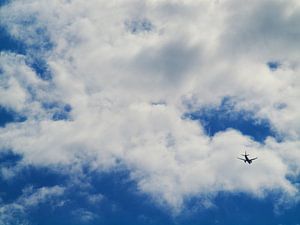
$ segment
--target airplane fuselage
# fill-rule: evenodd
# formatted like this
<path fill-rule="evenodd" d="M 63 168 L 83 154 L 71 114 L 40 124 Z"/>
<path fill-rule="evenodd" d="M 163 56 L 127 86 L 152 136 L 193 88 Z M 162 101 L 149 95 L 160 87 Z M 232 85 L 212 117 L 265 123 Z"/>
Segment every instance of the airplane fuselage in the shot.
<path fill-rule="evenodd" d="M 257 159 L 257 157 L 253 158 L 249 158 L 247 153 L 245 152 L 246 153 L 241 155 L 245 157 L 243 158 L 237 158 L 245 162 L 245 163 L 248 162 L 246 163 L 251 164 L 253 160 Z"/>
<path fill-rule="evenodd" d="M 247 156 L 246 154 L 245 157 L 245 162 L 248 162 L 250 165 L 252 163 L 252 159 L 251 161 Z"/>

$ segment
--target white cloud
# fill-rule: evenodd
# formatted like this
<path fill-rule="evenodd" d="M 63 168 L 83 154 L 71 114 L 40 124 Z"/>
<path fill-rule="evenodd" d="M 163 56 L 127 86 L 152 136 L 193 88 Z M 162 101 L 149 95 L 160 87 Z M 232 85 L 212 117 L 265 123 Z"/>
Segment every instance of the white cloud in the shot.
<path fill-rule="evenodd" d="M 51 187 L 44 187 L 40 188 L 37 190 L 36 191 L 31 188 L 24 190 L 24 196 L 18 201 L 21 201 L 23 203 L 22 205 L 33 207 L 41 203 L 42 202 L 49 201 L 51 198 L 56 197 L 62 196 L 64 192 L 64 188 L 59 186 L 55 186 Z"/>
<path fill-rule="evenodd" d="M 26 217 L 26 211 L 34 207 L 36 207 L 40 204 L 46 202 L 54 206 L 55 201 L 57 201 L 64 193 L 65 188 L 58 186 L 51 187 L 43 187 L 36 189 L 30 187 L 23 190 L 23 194 L 17 199 L 14 202 L 6 204 L 0 204 L 0 224 L 28 224 Z"/>
<path fill-rule="evenodd" d="M 298 190 L 285 176 L 299 174 L 300 110 L 296 100 L 300 97 L 299 80 L 299 51 L 297 23 L 300 14 L 299 5 L 296 1 L 250 1 L 242 4 L 238 0 L 218 1 L 146 1 L 83 1 L 79 0 L 67 1 L 60 0 L 50 1 L 23 0 L 15 1 L 1 9 L 1 21 L 15 37 L 30 45 L 45 45 L 44 36 L 53 44 L 53 48 L 40 50 L 39 54 L 46 59 L 52 73 L 53 80 L 47 82 L 39 80 L 24 62 L 24 57 L 8 53 L 1 54 L 1 67 L 4 72 L 1 78 L 1 104 L 26 114 L 29 118 L 25 123 L 11 124 L 0 130 L 0 144 L 2 148 L 9 148 L 24 155 L 25 162 L 45 165 L 72 164 L 91 159 L 91 166 L 98 169 L 112 169 L 120 159 L 131 172 L 141 191 L 148 193 L 177 209 L 181 207 L 186 197 L 211 194 L 219 191 L 244 192 L 261 197 L 275 188 L 292 197 Z M 281 144 L 270 138 L 263 144 L 259 144 L 238 132 L 231 130 L 220 133 L 210 140 L 197 122 L 183 119 L 182 115 L 189 110 L 184 103 L 188 102 L 192 110 L 207 105 L 217 105 L 225 96 L 230 96 L 236 100 L 236 109 L 252 110 L 258 118 L 268 118 L 271 123 L 285 138 Z M 71 121 L 52 121 L 50 111 L 41 106 L 44 101 L 56 101 L 71 104 Z M 130 20 L 146 20 L 151 22 L 153 29 L 146 32 L 130 33 L 127 26 Z M 260 158 L 250 167 L 234 159 L 245 149 Z M 276 59 L 283 65 L 275 72 L 268 69 L 266 62 Z M 27 90 L 35 90 L 35 98 Z M 150 104 L 155 102 L 163 102 L 166 104 Z M 275 107 L 284 103 L 284 108 Z M 39 30 L 45 31 L 41 37 Z"/>
<path fill-rule="evenodd" d="M 92 204 L 100 204 L 101 202 L 104 198 L 105 197 L 101 194 L 94 194 L 90 195 L 92 194 L 86 194 L 88 195 L 87 198 L 88 202 Z"/>
<path fill-rule="evenodd" d="M 84 209 L 77 209 L 77 210 L 72 211 L 73 217 L 78 218 L 76 219 L 84 223 L 88 223 L 94 220 L 99 216 L 94 213 L 89 211 L 88 211 Z"/>

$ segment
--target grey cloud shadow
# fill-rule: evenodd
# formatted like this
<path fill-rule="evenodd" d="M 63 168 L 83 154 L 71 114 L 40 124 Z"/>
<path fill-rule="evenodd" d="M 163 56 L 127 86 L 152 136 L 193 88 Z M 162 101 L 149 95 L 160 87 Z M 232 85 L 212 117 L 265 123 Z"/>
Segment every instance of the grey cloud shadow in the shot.
<path fill-rule="evenodd" d="M 229 52 L 234 52 L 238 53 L 243 52 L 263 51 L 278 55 L 282 55 L 282 49 L 288 49 L 295 53 L 300 46 L 299 44 L 300 30 L 298 25 L 300 18 L 300 11 L 296 10 L 288 14 L 289 8 L 288 2 L 274 1 L 267 1 L 256 5 L 253 7 L 241 6 L 239 4 L 231 8 L 239 8 L 239 10 L 234 10 L 231 15 L 227 19 L 226 23 L 228 27 L 223 32 L 220 39 L 223 40 L 223 52 L 228 55 Z"/>
<path fill-rule="evenodd" d="M 165 83 L 166 82 L 177 83 L 183 80 L 181 79 L 194 68 L 196 64 L 201 62 L 201 52 L 199 46 L 190 46 L 182 41 L 174 41 L 176 42 L 167 43 L 166 45 L 150 48 L 143 49 L 135 58 L 135 66 L 141 74 L 142 76 L 146 75 L 150 76 L 155 80 Z"/>

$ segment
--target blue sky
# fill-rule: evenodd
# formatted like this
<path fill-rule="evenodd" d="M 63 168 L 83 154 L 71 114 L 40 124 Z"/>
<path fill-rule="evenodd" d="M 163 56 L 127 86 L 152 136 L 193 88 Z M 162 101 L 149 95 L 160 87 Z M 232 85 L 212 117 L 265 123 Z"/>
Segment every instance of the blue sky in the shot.
<path fill-rule="evenodd" d="M 244 225 L 267 224 L 300 225 L 299 168 L 299 110 L 297 106 L 299 61 L 294 35 L 293 26 L 300 17 L 300 10 L 290 12 L 288 20 L 283 19 L 287 9 L 293 5 L 293 0 L 283 4 L 279 1 L 252 1 L 249 13 L 237 0 L 232 0 L 219 7 L 219 3 L 187 4 L 175 4 L 169 1 L 143 4 L 135 2 L 107 4 L 102 5 L 94 1 L 85 5 L 84 1 L 77 1 L 49 3 L 48 7 L 37 1 L 1 1 L 0 36 L 0 224 L 44 224 L 73 225 L 89 224 L 188 225 L 195 224 Z M 235 158 L 246 151 L 259 158 L 251 166 Z M 274 12 L 279 14 L 273 27 Z M 111 20 L 104 20 L 100 15 L 105 15 Z M 203 8 L 206 13 L 198 14 Z M 209 26 L 204 21 L 211 21 Z M 249 49 L 244 43 L 253 47 Z"/>
<path fill-rule="evenodd" d="M 92 172 L 87 168 L 83 175 L 88 177 L 91 187 L 85 188 L 81 188 L 75 185 L 68 188 L 66 193 L 61 198 L 65 201 L 64 205 L 54 208 L 55 201 L 41 203 L 37 206 L 29 209 L 24 216 L 22 213 L 16 213 L 16 218 L 20 218 L 28 221 L 33 224 L 148 224 L 239 224 L 297 224 L 299 220 L 299 204 L 293 205 L 286 208 L 286 206 L 280 206 L 280 213 L 274 211 L 274 207 L 278 194 L 274 193 L 270 193 L 268 197 L 263 199 L 258 199 L 242 193 L 218 193 L 214 198 L 214 207 L 207 209 L 203 208 L 199 203 L 201 196 L 188 200 L 187 207 L 180 215 L 171 215 L 168 209 L 157 206 L 149 196 L 139 193 L 135 183 L 130 179 L 126 170 L 122 170 L 106 173 Z M 1 179 L 1 192 L 2 204 L 11 203 L 22 195 L 22 190 L 29 186 L 37 189 L 43 187 L 51 187 L 57 185 L 63 185 L 67 186 L 72 178 L 65 174 L 46 168 L 40 167 L 28 166 L 21 169 L 16 176 L 12 180 L 8 181 Z M 1 167 L 8 167 L 12 168 L 23 158 L 10 152 L 1 153 Z M 88 195 L 92 196 L 99 195 L 103 196 L 100 201 L 94 203 L 87 200 Z M 85 214 L 93 216 L 83 219 Z"/>

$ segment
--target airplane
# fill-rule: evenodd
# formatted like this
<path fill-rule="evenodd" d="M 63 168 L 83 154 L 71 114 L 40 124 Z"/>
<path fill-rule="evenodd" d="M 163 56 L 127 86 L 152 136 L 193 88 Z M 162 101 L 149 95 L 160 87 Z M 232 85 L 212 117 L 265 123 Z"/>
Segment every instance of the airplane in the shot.
<path fill-rule="evenodd" d="M 240 154 L 246 158 L 239 158 L 238 156 L 238 159 L 242 160 L 246 163 L 247 162 L 249 164 L 251 164 L 253 160 L 257 159 L 257 157 L 250 159 L 248 158 L 249 154 L 246 153 L 246 150 L 245 153 L 246 154 Z"/>

